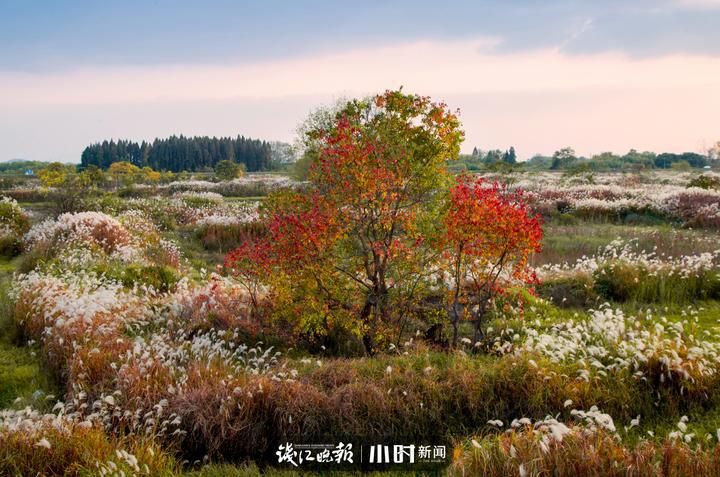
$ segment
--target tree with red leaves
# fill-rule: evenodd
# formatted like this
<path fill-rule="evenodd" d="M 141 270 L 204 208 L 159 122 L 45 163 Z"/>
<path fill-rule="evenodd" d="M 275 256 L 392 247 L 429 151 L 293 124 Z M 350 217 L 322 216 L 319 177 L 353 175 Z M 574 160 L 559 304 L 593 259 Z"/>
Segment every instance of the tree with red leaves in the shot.
<path fill-rule="evenodd" d="M 337 301 L 331 269 L 334 260 L 333 249 L 341 231 L 332 212 L 316 191 L 309 193 L 300 193 L 292 191 L 282 191 L 269 196 L 261 212 L 261 218 L 265 231 L 263 235 L 247 240 L 225 257 L 225 267 L 247 290 L 255 314 L 260 318 L 261 312 L 261 295 L 266 298 L 269 290 L 275 295 L 270 298 L 278 302 L 291 301 L 295 304 L 303 301 L 303 307 L 291 307 L 287 313 L 307 317 L 315 301 L 320 300 L 319 307 L 324 308 Z M 298 325 L 305 331 L 312 331 L 328 326 L 325 320 L 316 323 L 306 320 Z"/>
<path fill-rule="evenodd" d="M 499 292 L 508 280 L 531 281 L 527 269 L 528 255 L 539 248 L 541 233 L 539 220 L 531 215 L 520 193 L 511 193 L 501 187 L 463 176 L 455 183 L 445 167 L 448 160 L 456 159 L 463 136 L 457 114 L 425 97 L 389 91 L 369 99 L 349 101 L 330 120 L 317 123 L 307 131 L 306 144 L 313 146 L 308 185 L 298 190 L 274 193 L 265 201 L 260 215 L 268 234 L 229 253 L 225 264 L 253 295 L 253 307 L 257 307 L 259 289 L 265 293 L 274 317 L 292 326 L 296 334 L 318 337 L 339 326 L 360 336 L 367 354 L 372 354 L 381 346 L 399 342 L 408 314 L 422 316 L 422 300 L 433 292 L 432 278 L 439 266 L 452 270 L 452 289 L 449 305 L 456 343 L 458 323 L 469 313 L 478 331 L 489 300 Z"/>
<path fill-rule="evenodd" d="M 439 192 L 447 188 L 449 177 L 445 169 L 446 161 L 457 158 L 463 134 L 456 113 L 449 110 L 445 104 L 432 102 L 429 98 L 395 91 L 388 91 L 373 98 L 347 102 L 327 127 L 316 127 L 306 133 L 317 149 L 309 175 L 310 185 L 307 190 L 282 194 L 269 199 L 262 215 L 270 231 L 266 238 L 270 253 L 265 261 L 275 270 L 285 276 L 291 289 L 302 288 L 305 303 L 314 302 L 311 322 L 323 326 L 328 320 L 337 321 L 339 314 L 353 317 L 355 331 L 361 335 L 367 353 L 374 353 L 379 341 L 387 340 L 385 326 L 389 320 L 390 303 L 394 300 L 403 300 L 418 288 L 412 285 L 431 254 L 427 247 L 421 247 L 424 227 L 431 223 L 441 198 Z M 238 271 L 238 266 L 248 263 L 248 248 L 241 248 L 229 255 L 225 265 Z M 300 328 L 312 328 L 305 319 Z"/>
<path fill-rule="evenodd" d="M 453 345 L 457 344 L 459 322 L 466 318 L 473 322 L 475 331 L 475 342 L 479 339 L 481 332 L 480 326 L 493 298 L 502 293 L 509 282 L 533 283 L 537 280 L 527 265 L 531 254 L 540 250 L 543 236 L 540 217 L 532 213 L 520 190 L 512 193 L 504 186 L 462 174 L 457 179 L 449 194 L 449 203 L 443 221 L 445 229 L 440 241 L 451 282 L 449 293 L 449 313 L 453 331 Z"/>

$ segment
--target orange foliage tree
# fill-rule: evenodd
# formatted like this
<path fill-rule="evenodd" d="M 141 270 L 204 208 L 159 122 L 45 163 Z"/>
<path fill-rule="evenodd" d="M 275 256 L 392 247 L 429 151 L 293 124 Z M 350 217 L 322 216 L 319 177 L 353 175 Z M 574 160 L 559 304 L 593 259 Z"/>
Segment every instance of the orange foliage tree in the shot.
<path fill-rule="evenodd" d="M 453 344 L 457 343 L 458 325 L 463 318 L 469 318 L 474 324 L 476 342 L 481 332 L 480 325 L 490 302 L 496 295 L 503 292 L 505 283 L 534 283 L 536 278 L 527 265 L 531 253 L 540 251 L 542 238 L 541 218 L 530 211 L 521 191 L 509 192 L 505 186 L 461 174 L 450 191 L 449 204 L 443 220 L 444 232 L 440 241 L 450 277 L 449 315 L 453 330 Z"/>
<path fill-rule="evenodd" d="M 349 101 L 326 127 L 315 127 L 306 133 L 317 146 L 317 156 L 310 169 L 308 190 L 279 193 L 269 199 L 263 212 L 263 219 L 268 225 L 269 233 L 265 239 L 271 250 L 267 262 L 272 262 L 275 290 L 282 290 L 284 297 L 303 306 L 290 309 L 303 317 L 297 323 L 303 331 L 322 331 L 334 322 L 342 320 L 361 336 L 367 353 L 373 353 L 379 341 L 387 340 L 390 303 L 412 294 L 411 276 L 422 271 L 418 266 L 428 259 L 427 249 L 418 246 L 423 240 L 423 231 L 439 199 L 438 192 L 447 188 L 446 161 L 457 157 L 463 136 L 456 113 L 449 110 L 445 104 L 432 102 L 429 98 L 395 91 L 389 91 L 369 99 Z M 239 249 L 228 256 L 226 264 L 238 273 L 247 255 Z"/>
<path fill-rule="evenodd" d="M 426 97 L 406 94 L 401 91 L 388 91 L 369 99 L 348 101 L 326 124 L 316 124 L 305 133 L 314 150 L 308 185 L 298 190 L 288 190 L 272 194 L 265 202 L 260 214 L 268 233 L 228 254 L 225 266 L 253 290 L 258 291 L 255 281 L 261 282 L 275 315 L 284 317 L 302 334 L 321 335 L 336 326 L 351 330 L 361 338 L 366 352 L 370 355 L 396 335 L 399 323 L 421 295 L 432 287 L 430 276 L 453 248 L 456 236 L 451 233 L 443 234 L 441 224 L 450 225 L 453 202 L 446 218 L 442 216 L 452 178 L 445 169 L 447 161 L 457 158 L 463 135 L 457 113 Z M 504 233 L 505 229 L 495 228 L 491 233 Z M 433 247 L 441 242 L 445 248 Z"/>

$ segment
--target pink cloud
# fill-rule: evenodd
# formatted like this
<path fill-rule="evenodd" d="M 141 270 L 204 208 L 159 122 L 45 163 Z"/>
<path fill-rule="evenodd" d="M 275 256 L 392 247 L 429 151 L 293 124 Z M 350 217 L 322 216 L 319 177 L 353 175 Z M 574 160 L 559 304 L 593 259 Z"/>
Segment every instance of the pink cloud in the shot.
<path fill-rule="evenodd" d="M 141 110 L 169 111 L 171 105 L 251 101 L 255 108 L 262 108 L 263 101 L 278 106 L 286 98 L 320 98 L 368 94 L 404 85 L 406 90 L 445 99 L 458 98 L 450 106 L 461 107 L 469 144 L 490 147 L 519 146 L 525 153 L 548 152 L 565 145 L 574 145 L 581 154 L 632 147 L 655 149 L 695 149 L 703 140 L 712 141 L 719 132 L 712 129 L 720 104 L 720 62 L 713 57 L 676 55 L 637 59 L 617 53 L 569 57 L 554 49 L 503 55 L 492 52 L 493 39 L 482 38 L 457 41 L 420 42 L 354 50 L 338 54 L 222 66 L 189 65 L 85 69 L 55 74 L 0 74 L 0 105 L 7 115 L 12 111 L 25 118 L 33 112 L 66 108 L 114 108 L 133 106 Z M 288 138 L 286 123 L 302 120 L 295 105 L 282 119 L 283 129 L 272 134 L 272 125 L 262 131 L 280 139 Z M 205 116 L 190 119 L 179 132 L 190 133 L 211 120 Z M 123 131 L 123 124 L 112 124 L 112 131 Z M 159 128 L 147 130 L 146 137 L 153 137 Z M 238 117 L 237 124 L 247 122 Z"/>

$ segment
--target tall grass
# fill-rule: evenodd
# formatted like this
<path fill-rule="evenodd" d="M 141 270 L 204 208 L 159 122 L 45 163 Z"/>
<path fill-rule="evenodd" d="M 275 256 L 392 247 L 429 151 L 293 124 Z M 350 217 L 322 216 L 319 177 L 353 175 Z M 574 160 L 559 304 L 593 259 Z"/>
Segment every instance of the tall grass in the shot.
<path fill-rule="evenodd" d="M 239 246 L 245 241 L 252 238 L 256 238 L 265 233 L 263 225 L 258 222 L 243 222 L 239 223 L 223 223 L 205 224 L 200 226 L 195 229 L 195 235 L 201 242 L 206 250 L 210 250 L 223 252 L 227 252 Z"/>
<path fill-rule="evenodd" d="M 502 435 L 474 441 L 458 452 L 457 458 L 450 469 L 449 475 L 464 476 L 509 477 L 549 476 L 566 477 L 588 476 L 679 477 L 712 477 L 720 475 L 720 445 L 700 446 L 690 446 L 676 440 L 667 440 L 659 444 L 646 441 L 626 447 L 612 434 L 604 431 L 592 432 L 569 432 L 560 439 L 548 438 L 531 427 L 520 430 L 514 430 Z"/>
<path fill-rule="evenodd" d="M 584 256 L 591 256 L 615 240 L 620 239 L 627 241 L 633 240 L 641 250 L 653 250 L 660 255 L 676 257 L 714 251 L 719 247 L 715 232 L 672 228 L 666 224 L 658 226 L 626 226 L 614 224 L 600 224 L 588 222 L 579 222 L 571 225 L 552 223 L 546 224 L 544 229 L 543 250 L 532 257 L 531 265 L 536 266 L 552 263 L 574 262 Z"/>
<path fill-rule="evenodd" d="M 40 360 L 28 346 L 20 346 L 18 332 L 13 316 L 14 305 L 8 294 L 8 285 L 6 279 L 0 276 L 0 409 L 11 406 L 18 397 L 28 403 L 36 391 L 40 391 L 43 398 L 46 393 L 53 393 L 55 386 L 51 381 L 48 374 L 41 369 L 42 365 Z"/>
<path fill-rule="evenodd" d="M 565 402 L 570 399 L 576 407 L 587 408 L 597 405 L 620 421 L 628 422 L 639 414 L 645 416 L 661 415 L 675 418 L 692 407 L 706 405 L 710 397 L 720 389 L 716 379 L 703 383 L 707 395 L 663 391 L 659 402 L 653 384 L 632 377 L 631 372 L 610 372 L 587 381 L 577 378 L 577 365 L 551 364 L 536 355 L 509 356 L 493 360 L 438 353 L 419 353 L 401 357 L 378 357 L 371 359 L 346 360 L 285 364 L 299 369 L 299 376 L 293 381 L 275 380 L 267 376 L 238 376 L 231 378 L 223 368 L 196 367 L 190 372 L 184 395 L 171 399 L 170 407 L 181 416 L 188 432 L 181 445 L 186 455 L 236 460 L 250 457 L 262 460 L 272 458 L 279 442 L 317 442 L 349 438 L 359 440 L 444 438 L 494 430 L 487 421 L 498 419 L 506 422 L 525 416 L 538 419 L 549 414 L 571 418 Z"/>
<path fill-rule="evenodd" d="M 633 302 L 663 304 L 684 304 L 699 300 L 720 299 L 720 273 L 717 269 L 705 270 L 685 275 L 682 270 L 673 269 L 650 271 L 643 267 L 631 263 L 619 262 L 604 266 L 594 273 L 595 289 L 599 294 L 608 299 L 623 302 L 629 301 Z"/>
<path fill-rule="evenodd" d="M 29 432 L 4 432 L 0 429 L 0 476 L 87 476 L 110 475 L 171 477 L 179 472 L 180 467 L 174 458 L 153 441 L 140 438 L 124 438 L 110 437 L 101 428 L 74 426 L 67 428 L 59 428 L 48 424 L 41 434 Z"/>

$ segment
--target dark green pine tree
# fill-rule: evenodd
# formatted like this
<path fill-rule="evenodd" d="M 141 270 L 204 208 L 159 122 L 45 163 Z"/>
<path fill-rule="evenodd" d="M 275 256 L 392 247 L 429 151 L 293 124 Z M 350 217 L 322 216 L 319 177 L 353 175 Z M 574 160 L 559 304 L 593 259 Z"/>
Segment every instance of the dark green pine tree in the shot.
<path fill-rule="evenodd" d="M 268 142 L 239 136 L 235 138 L 227 137 L 187 137 L 180 135 L 162 139 L 158 138 L 151 143 L 144 141 L 140 144 L 127 140 L 107 140 L 87 146 L 81 154 L 81 167 L 86 168 L 92 165 L 107 169 L 113 162 L 128 161 L 140 167 L 149 166 L 156 170 L 166 170 L 174 172 L 208 170 L 214 168 L 217 163 L 223 160 L 231 160 L 244 165 L 249 172 L 270 169 L 272 156 L 271 146 Z"/>
<path fill-rule="evenodd" d="M 507 163 L 508 164 L 515 164 L 517 159 L 516 154 L 514 147 L 511 146 L 509 150 L 504 153 L 503 157 L 503 161 Z"/>

